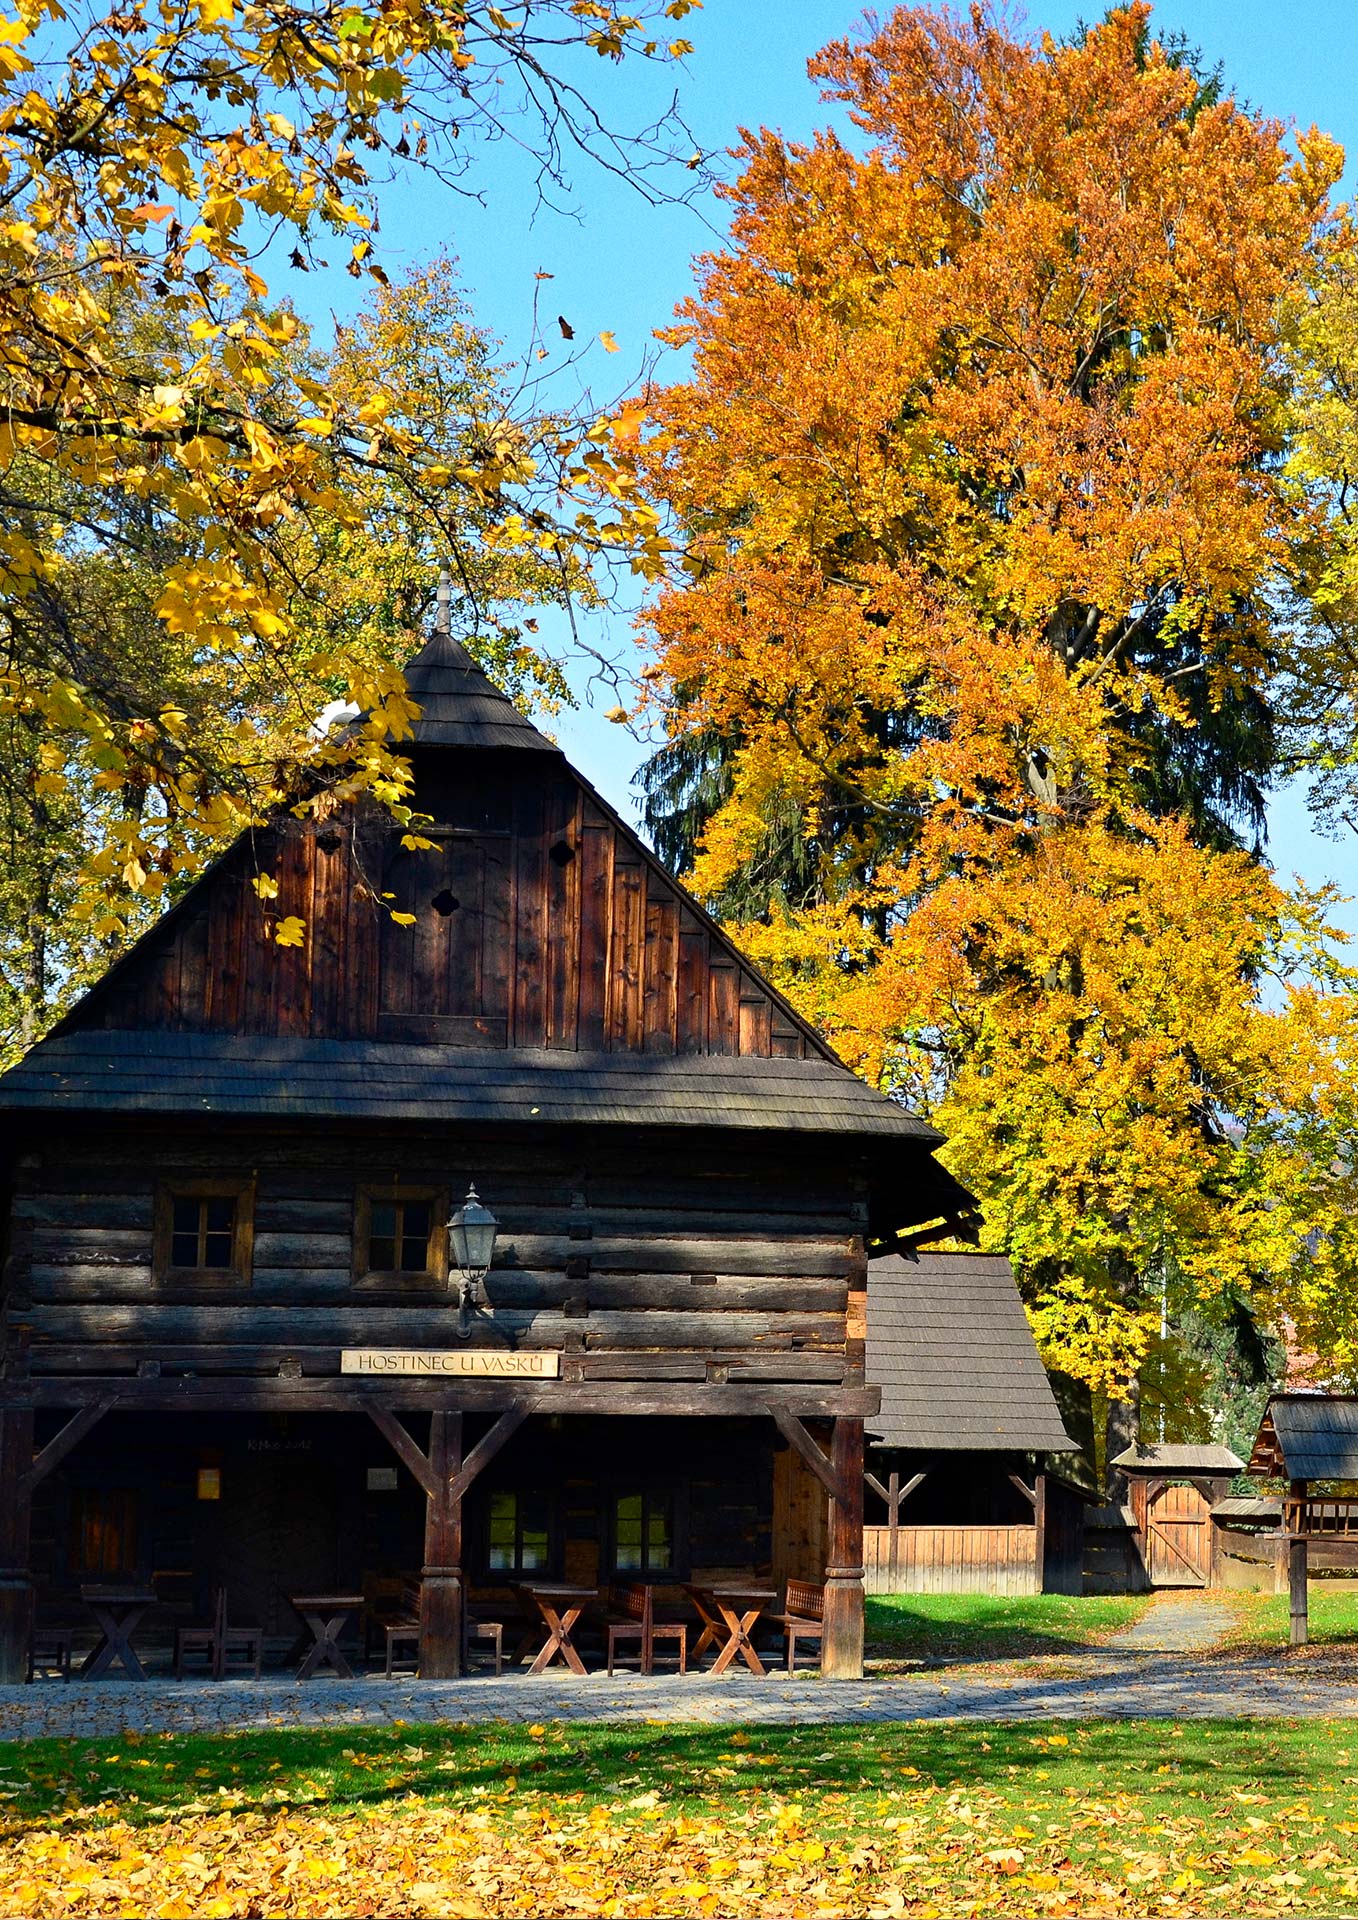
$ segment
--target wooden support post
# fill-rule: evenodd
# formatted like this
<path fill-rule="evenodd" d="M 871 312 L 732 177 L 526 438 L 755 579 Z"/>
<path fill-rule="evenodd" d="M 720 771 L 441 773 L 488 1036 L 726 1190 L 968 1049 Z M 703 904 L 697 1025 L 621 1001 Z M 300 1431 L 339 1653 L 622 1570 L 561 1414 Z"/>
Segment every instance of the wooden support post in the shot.
<path fill-rule="evenodd" d="M 427 1497 L 425 1540 L 425 1563 L 422 1574 L 420 1676 L 437 1679 L 458 1677 L 462 1669 L 462 1494 L 452 1484 L 462 1467 L 463 1415 L 439 1410 L 431 1415 L 429 1462 L 434 1484 Z"/>
<path fill-rule="evenodd" d="M 26 1681 L 32 1616 L 32 1589 L 30 1563 L 31 1477 L 34 1460 L 34 1413 L 29 1407 L 0 1409 L 0 1684 L 17 1684 Z"/>
<path fill-rule="evenodd" d="M 822 1672 L 826 1679 L 861 1679 L 863 1670 L 865 1569 L 863 1539 L 864 1420 L 837 1416 L 833 1424 L 829 1466 L 835 1483 L 829 1516 L 829 1551 L 825 1582 Z"/>
<path fill-rule="evenodd" d="M 1305 1533 L 1290 1536 L 1288 1543 L 1288 1565 L 1290 1608 L 1290 1644 L 1295 1647 L 1307 1645 L 1308 1636 L 1308 1541 Z"/>
<path fill-rule="evenodd" d="M 901 1497 L 899 1470 L 893 1468 L 889 1473 L 888 1494 L 889 1526 L 889 1562 L 891 1591 L 895 1593 L 899 1567 L 899 1542 Z"/>
<path fill-rule="evenodd" d="M 1034 1559 L 1035 1592 L 1039 1594 L 1046 1592 L 1047 1475 L 1040 1471 L 1035 1477 L 1033 1508 L 1035 1536 Z"/>
<path fill-rule="evenodd" d="M 1295 1647 L 1306 1645 L 1308 1640 L 1308 1543 L 1306 1530 L 1308 1525 L 1307 1502 L 1310 1483 L 1302 1478 L 1289 1481 L 1288 1584 L 1290 1611 L 1290 1644 Z"/>

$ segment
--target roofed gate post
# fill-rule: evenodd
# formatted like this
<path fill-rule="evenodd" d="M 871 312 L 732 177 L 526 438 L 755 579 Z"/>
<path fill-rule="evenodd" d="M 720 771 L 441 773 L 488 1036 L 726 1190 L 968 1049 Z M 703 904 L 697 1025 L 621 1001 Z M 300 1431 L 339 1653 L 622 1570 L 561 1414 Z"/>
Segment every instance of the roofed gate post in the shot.
<path fill-rule="evenodd" d="M 830 1465 L 836 1488 L 830 1503 L 829 1553 L 825 1579 L 822 1669 L 824 1677 L 834 1679 L 861 1679 L 863 1671 L 865 1578 L 863 1528 L 864 1420 L 837 1416 L 832 1429 Z"/>

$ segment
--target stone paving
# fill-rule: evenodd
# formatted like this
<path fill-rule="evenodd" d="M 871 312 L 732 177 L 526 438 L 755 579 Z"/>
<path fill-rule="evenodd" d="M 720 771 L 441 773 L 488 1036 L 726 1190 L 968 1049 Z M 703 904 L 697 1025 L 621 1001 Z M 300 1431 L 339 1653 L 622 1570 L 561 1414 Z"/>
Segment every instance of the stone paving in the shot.
<path fill-rule="evenodd" d="M 1231 1617 L 1223 1604 L 1195 1594 L 1163 1601 L 1115 1639 L 1086 1652 L 996 1666 L 931 1668 L 857 1682 L 824 1682 L 815 1675 L 653 1675 L 477 1675 L 455 1681 L 320 1678 L 304 1686 L 285 1680 L 172 1681 L 155 1677 L 143 1684 L 113 1679 L 0 1688 L 0 1740 L 40 1736 L 97 1737 L 129 1731 L 204 1732 L 290 1726 L 575 1721 L 781 1724 L 1090 1718 L 1358 1716 L 1358 1667 L 1278 1656 L 1197 1658 L 1219 1637 Z"/>

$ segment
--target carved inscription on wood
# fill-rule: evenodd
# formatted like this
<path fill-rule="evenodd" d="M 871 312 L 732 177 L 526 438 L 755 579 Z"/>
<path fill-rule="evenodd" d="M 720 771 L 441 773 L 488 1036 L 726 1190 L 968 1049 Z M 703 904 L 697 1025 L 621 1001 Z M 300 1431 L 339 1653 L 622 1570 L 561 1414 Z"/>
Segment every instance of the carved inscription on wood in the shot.
<path fill-rule="evenodd" d="M 497 1350 L 420 1350 L 360 1349 L 341 1351 L 341 1372 L 347 1374 L 386 1375 L 441 1375 L 548 1378 L 560 1377 L 560 1355 L 555 1352 L 508 1352 Z"/>

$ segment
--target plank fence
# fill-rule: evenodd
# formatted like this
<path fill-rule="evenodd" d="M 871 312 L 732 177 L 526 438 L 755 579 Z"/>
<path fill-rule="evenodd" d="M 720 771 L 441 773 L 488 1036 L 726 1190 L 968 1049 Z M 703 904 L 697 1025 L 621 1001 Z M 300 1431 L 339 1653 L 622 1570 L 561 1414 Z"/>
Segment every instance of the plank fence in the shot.
<path fill-rule="evenodd" d="M 864 1551 L 867 1593 L 980 1592 L 1015 1595 L 1040 1591 L 1037 1567 L 1037 1528 L 1031 1524 L 998 1525 L 901 1526 L 896 1533 L 896 1562 L 893 1570 L 891 1554 L 892 1530 L 885 1526 L 864 1528 Z"/>

